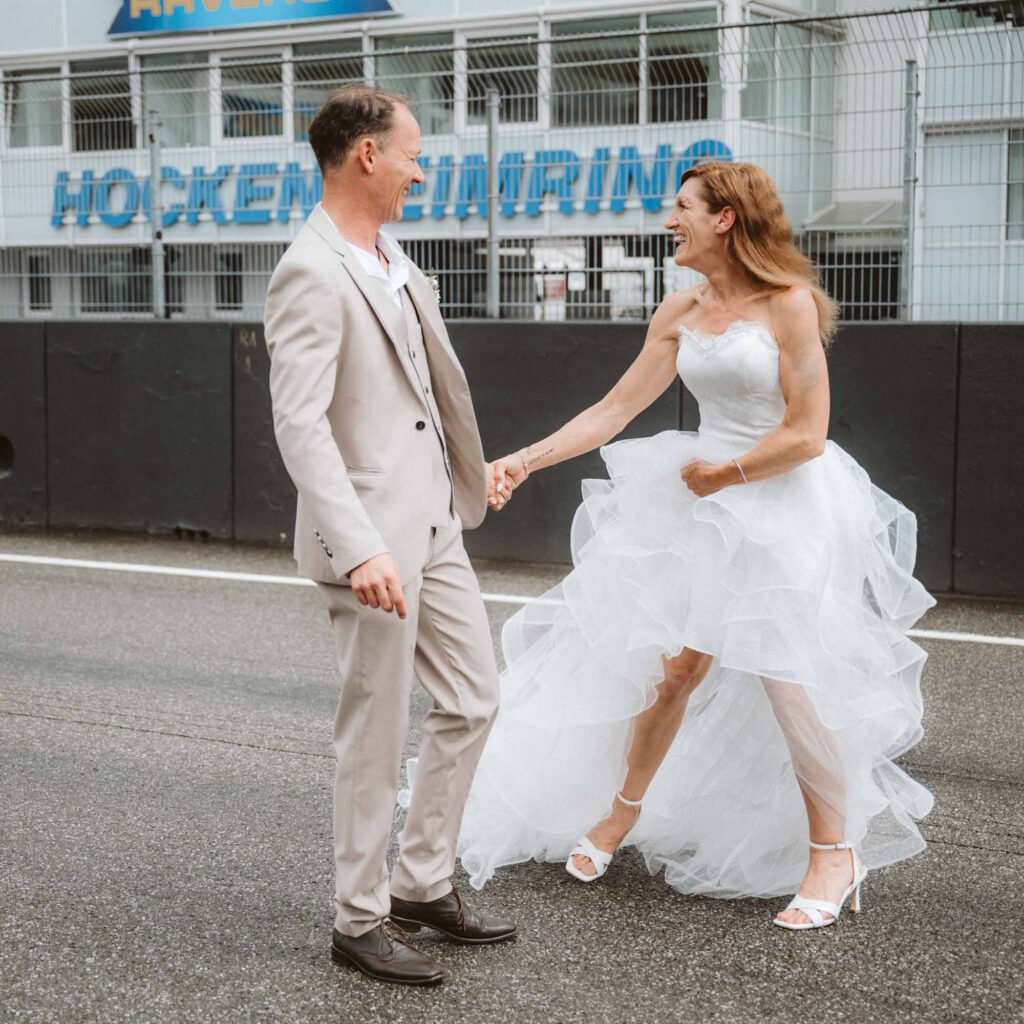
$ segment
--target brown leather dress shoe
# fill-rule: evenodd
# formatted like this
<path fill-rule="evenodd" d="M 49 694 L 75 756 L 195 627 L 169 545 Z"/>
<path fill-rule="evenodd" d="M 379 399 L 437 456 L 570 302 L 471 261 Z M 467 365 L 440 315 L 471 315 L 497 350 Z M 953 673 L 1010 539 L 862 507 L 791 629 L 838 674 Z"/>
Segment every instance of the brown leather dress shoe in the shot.
<path fill-rule="evenodd" d="M 432 985 L 443 981 L 444 973 L 440 965 L 416 948 L 402 928 L 386 918 L 380 925 L 357 937 L 347 936 L 334 929 L 332 937 L 332 958 L 335 962 L 350 964 L 375 980 L 410 985 Z"/>
<path fill-rule="evenodd" d="M 426 927 L 433 929 L 460 943 L 473 944 L 492 943 L 514 938 L 516 933 L 516 927 L 514 923 L 497 918 L 485 916 L 468 908 L 454 887 L 450 893 L 430 902 L 417 902 L 407 901 L 392 895 L 390 917 L 410 932 Z"/>

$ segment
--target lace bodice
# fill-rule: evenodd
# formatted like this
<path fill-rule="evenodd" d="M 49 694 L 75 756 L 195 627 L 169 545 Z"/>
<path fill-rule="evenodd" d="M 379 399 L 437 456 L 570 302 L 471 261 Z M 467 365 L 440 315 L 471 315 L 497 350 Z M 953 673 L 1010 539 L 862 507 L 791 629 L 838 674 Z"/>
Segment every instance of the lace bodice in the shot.
<path fill-rule="evenodd" d="M 735 320 L 721 333 L 707 334 L 696 332 L 684 326 L 679 327 L 679 345 L 676 364 L 680 377 L 697 400 L 700 412 L 700 435 L 743 447 L 749 447 L 760 440 L 781 422 L 785 409 L 779 374 L 779 349 L 768 328 L 763 322 L 754 320 Z"/>

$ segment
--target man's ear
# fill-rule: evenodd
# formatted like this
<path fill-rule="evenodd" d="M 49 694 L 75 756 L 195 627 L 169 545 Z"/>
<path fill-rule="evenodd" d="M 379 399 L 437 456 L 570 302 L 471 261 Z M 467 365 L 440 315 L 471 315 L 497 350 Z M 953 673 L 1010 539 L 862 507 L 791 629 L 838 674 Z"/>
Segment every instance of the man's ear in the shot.
<path fill-rule="evenodd" d="M 366 173 L 370 174 L 374 173 L 375 163 L 379 152 L 375 142 L 370 136 L 363 136 L 357 140 L 354 149 L 356 159 L 359 164 Z"/>

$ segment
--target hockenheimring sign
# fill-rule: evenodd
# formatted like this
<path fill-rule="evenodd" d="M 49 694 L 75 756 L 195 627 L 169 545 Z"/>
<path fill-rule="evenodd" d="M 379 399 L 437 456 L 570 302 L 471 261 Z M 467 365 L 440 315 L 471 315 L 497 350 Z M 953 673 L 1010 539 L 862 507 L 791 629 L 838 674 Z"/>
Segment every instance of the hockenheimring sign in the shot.
<path fill-rule="evenodd" d="M 543 149 L 532 152 L 510 151 L 501 155 L 498 172 L 501 216 L 540 216 L 542 203 L 564 215 L 597 213 L 600 209 L 621 214 L 635 195 L 642 209 L 656 213 L 670 191 L 673 195 L 682 172 L 703 158 L 732 159 L 730 147 L 716 139 L 700 139 L 680 150 L 665 142 L 656 146 L 652 159 L 645 160 L 635 145 L 599 146 L 584 157 L 570 149 Z M 298 161 L 161 166 L 162 225 L 166 228 L 209 221 L 218 224 L 264 224 L 289 221 L 295 210 L 306 216 L 321 196 L 322 181 L 317 167 L 304 167 Z M 89 167 L 76 172 L 58 170 L 52 190 L 51 227 L 73 225 L 81 229 L 97 222 L 109 228 L 124 228 L 140 217 L 148 219 L 151 206 L 151 179 L 120 165 L 101 171 Z M 412 188 L 403 220 L 487 217 L 486 157 L 470 152 L 456 165 L 452 155 L 420 157 L 427 181 Z"/>

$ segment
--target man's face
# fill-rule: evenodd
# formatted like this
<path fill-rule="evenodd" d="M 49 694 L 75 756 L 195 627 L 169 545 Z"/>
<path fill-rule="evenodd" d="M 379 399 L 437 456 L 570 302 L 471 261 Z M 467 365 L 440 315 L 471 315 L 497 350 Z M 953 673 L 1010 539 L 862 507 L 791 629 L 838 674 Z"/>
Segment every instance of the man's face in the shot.
<path fill-rule="evenodd" d="M 424 182 L 424 174 L 417 161 L 420 152 L 420 131 L 418 123 L 410 111 L 403 106 L 396 106 L 392 130 L 377 151 L 375 163 L 373 189 L 381 211 L 381 220 L 385 223 L 401 220 L 404 203 L 412 184 Z"/>

